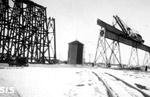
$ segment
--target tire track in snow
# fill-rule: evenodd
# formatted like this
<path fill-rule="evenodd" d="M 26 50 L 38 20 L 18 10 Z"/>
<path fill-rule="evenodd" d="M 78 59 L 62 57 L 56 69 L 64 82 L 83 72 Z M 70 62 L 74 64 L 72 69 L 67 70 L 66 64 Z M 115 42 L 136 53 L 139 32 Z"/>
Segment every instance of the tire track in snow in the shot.
<path fill-rule="evenodd" d="M 138 91 L 139 92 L 145 97 L 150 97 L 150 95 L 149 95 L 145 93 L 139 89 L 135 87 L 121 79 L 111 74 L 107 73 L 104 73 L 114 78 L 118 81 L 120 81 L 126 85 L 127 86 Z"/>
<path fill-rule="evenodd" d="M 107 93 L 108 97 L 118 97 L 118 95 L 114 93 L 107 83 L 100 77 L 98 76 L 99 75 L 94 72 L 92 72 L 98 79 L 100 81 L 103 83 L 107 90 Z"/>
<path fill-rule="evenodd" d="M 92 71 L 87 70 L 83 70 L 80 72 L 75 72 L 79 75 L 80 79 L 79 77 L 79 83 L 76 85 L 79 91 L 80 91 L 81 93 L 82 89 L 86 89 L 83 91 L 87 90 L 87 91 L 90 95 L 87 96 L 90 97 L 90 96 L 93 97 L 109 97 L 107 94 L 106 90 L 107 90 L 105 86 L 104 86 L 102 82 L 98 82 L 100 81 L 97 79 L 98 78 L 94 76 L 91 72 Z"/>

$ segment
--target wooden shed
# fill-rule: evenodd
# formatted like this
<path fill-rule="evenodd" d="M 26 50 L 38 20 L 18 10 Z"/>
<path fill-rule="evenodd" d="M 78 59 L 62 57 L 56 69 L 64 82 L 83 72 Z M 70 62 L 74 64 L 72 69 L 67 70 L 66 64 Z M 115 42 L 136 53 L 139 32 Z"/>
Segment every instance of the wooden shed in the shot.
<path fill-rule="evenodd" d="M 76 40 L 74 41 L 69 43 L 68 57 L 68 64 L 82 64 L 83 60 L 83 46 L 85 45 L 80 42 Z"/>

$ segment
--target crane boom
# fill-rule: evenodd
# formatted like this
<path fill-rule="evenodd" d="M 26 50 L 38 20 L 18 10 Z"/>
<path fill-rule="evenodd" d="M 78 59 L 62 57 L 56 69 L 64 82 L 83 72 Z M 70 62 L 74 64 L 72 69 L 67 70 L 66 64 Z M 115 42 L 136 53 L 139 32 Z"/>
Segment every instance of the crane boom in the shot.
<path fill-rule="evenodd" d="M 115 20 L 120 27 L 123 32 L 128 35 L 129 34 L 122 20 L 116 15 L 117 16 L 113 16 Z"/>
<path fill-rule="evenodd" d="M 120 18 L 120 16 L 119 18 L 116 14 L 116 16 L 113 16 L 116 22 L 120 27 L 122 31 L 123 33 L 124 31 L 124 35 L 138 42 L 143 43 L 144 43 L 144 40 L 143 40 L 141 35 L 137 33 L 134 33 L 133 29 L 132 29 L 123 22 Z"/>

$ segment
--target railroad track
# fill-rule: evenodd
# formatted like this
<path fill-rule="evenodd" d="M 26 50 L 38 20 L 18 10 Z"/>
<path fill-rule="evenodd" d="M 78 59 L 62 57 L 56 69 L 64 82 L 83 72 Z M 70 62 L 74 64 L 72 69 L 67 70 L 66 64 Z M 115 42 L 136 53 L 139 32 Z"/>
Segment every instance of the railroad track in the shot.
<path fill-rule="evenodd" d="M 110 97 L 150 97 L 150 95 L 147 94 L 136 87 L 132 85 L 117 77 L 111 74 L 107 73 L 103 73 L 97 72 L 99 73 L 91 72 L 100 80 L 98 81 L 104 82 L 102 83 L 106 86 L 108 95 Z"/>

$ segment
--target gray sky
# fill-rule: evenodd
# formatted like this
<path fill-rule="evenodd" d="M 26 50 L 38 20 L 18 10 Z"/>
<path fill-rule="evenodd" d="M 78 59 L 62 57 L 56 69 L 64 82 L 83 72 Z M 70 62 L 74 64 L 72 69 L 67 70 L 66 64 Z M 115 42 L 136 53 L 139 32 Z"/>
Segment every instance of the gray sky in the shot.
<path fill-rule="evenodd" d="M 47 9 L 48 16 L 52 16 L 52 17 L 56 18 L 56 24 L 57 44 L 57 58 L 60 58 L 64 60 L 67 60 L 68 48 L 68 43 L 77 39 L 85 45 L 85 54 L 86 60 L 89 60 L 89 54 L 91 54 L 91 61 L 95 60 L 94 59 L 97 43 L 100 27 L 96 24 L 97 18 L 98 18 L 110 24 L 112 24 L 113 20 L 113 15 L 118 15 L 126 24 L 132 28 L 137 30 L 142 36 L 145 41 L 145 45 L 146 44 L 150 46 L 150 17 L 150 10 L 149 12 L 150 6 L 150 0 L 35 0 L 33 1 L 44 6 L 48 8 Z"/>

